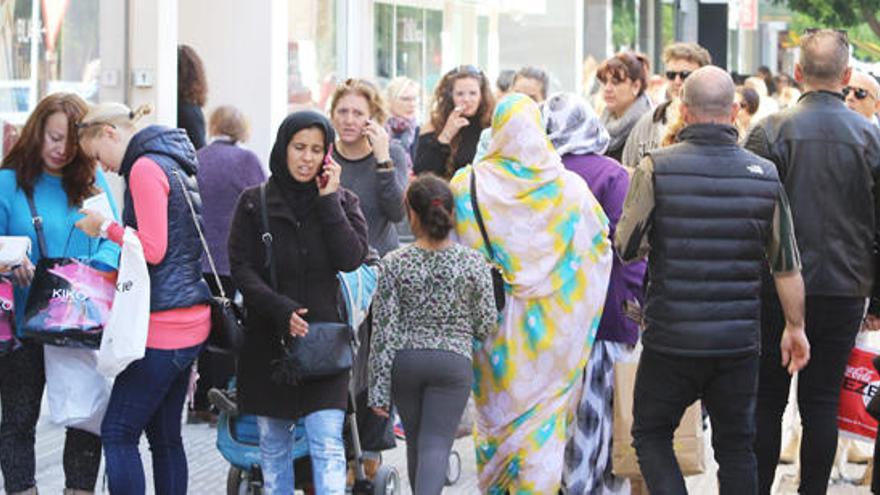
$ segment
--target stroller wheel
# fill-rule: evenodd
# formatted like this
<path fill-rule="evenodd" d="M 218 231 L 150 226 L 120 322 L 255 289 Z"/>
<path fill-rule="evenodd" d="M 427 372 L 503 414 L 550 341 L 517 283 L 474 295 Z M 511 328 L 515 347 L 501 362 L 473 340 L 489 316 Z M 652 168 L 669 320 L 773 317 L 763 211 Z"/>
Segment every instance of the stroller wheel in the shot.
<path fill-rule="evenodd" d="M 253 483 L 251 473 L 234 466 L 231 466 L 228 473 L 227 480 L 227 495 L 261 495 L 262 491 L 261 487 Z"/>
<path fill-rule="evenodd" d="M 400 480 L 398 472 L 393 467 L 386 465 L 382 465 L 377 471 L 373 479 L 373 495 L 399 495 L 401 492 Z"/>
<path fill-rule="evenodd" d="M 461 459 L 460 455 L 457 451 L 453 450 L 450 454 L 448 461 L 445 484 L 447 486 L 451 486 L 457 483 L 461 476 Z"/>

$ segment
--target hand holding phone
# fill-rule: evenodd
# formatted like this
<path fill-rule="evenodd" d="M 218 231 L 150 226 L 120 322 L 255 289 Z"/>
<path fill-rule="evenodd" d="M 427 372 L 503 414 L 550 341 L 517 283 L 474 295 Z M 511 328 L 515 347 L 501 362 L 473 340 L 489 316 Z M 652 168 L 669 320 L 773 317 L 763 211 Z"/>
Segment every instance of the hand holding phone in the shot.
<path fill-rule="evenodd" d="M 319 189 L 326 189 L 329 179 L 329 175 L 327 173 L 327 167 L 331 162 L 334 149 L 334 144 L 330 143 L 327 153 L 324 158 L 322 167 L 317 178 L 318 186 Z"/>

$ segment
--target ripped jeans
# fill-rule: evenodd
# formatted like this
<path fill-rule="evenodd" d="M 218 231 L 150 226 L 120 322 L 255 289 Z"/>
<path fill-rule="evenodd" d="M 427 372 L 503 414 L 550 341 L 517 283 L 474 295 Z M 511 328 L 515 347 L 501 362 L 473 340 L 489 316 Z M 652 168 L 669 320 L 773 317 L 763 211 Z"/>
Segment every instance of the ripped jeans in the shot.
<path fill-rule="evenodd" d="M 347 468 L 342 434 L 345 411 L 333 409 L 328 409 L 315 412 L 303 417 L 311 460 L 315 492 L 324 495 L 344 495 L 346 490 L 346 480 Z M 294 447 L 294 421 L 258 416 L 257 421 L 259 432 L 261 463 L 264 484 L 263 488 L 265 495 L 294 495 L 293 451 Z"/>

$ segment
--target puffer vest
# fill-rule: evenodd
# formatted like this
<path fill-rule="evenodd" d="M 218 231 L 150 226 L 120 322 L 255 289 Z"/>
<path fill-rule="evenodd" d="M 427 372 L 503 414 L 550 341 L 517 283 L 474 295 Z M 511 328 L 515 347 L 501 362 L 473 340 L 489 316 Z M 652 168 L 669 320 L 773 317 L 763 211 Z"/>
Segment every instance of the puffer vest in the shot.
<path fill-rule="evenodd" d="M 184 194 L 188 194 L 192 199 L 197 219 L 201 223 L 201 204 L 194 166 L 194 158 L 191 163 L 186 161 L 190 156 L 181 142 L 182 151 L 173 146 L 182 136 L 175 136 L 177 129 L 163 129 L 158 126 L 151 126 L 135 135 L 123 161 L 122 172 L 128 186 L 131 167 L 138 158 L 146 157 L 158 164 L 165 174 L 169 185 L 167 249 L 164 259 L 157 265 L 148 264 L 151 286 L 151 312 L 163 311 L 208 303 L 211 298 L 210 290 L 202 277 L 201 260 L 203 249 L 190 209 Z M 129 186 L 125 191 L 123 220 L 125 225 L 137 229 L 137 221 Z M 186 189 L 185 193 L 178 178 L 183 179 Z"/>
<path fill-rule="evenodd" d="M 767 269 L 766 249 L 771 237 L 772 221 L 780 189 L 777 173 L 773 164 L 743 149 L 736 144 L 736 131 L 730 126 L 701 124 L 689 126 L 681 132 L 679 144 L 649 153 L 653 161 L 655 204 L 653 216 L 646 296 L 644 346 L 658 352 L 695 357 L 734 356 L 758 351 L 760 347 L 760 316 L 762 276 Z"/>

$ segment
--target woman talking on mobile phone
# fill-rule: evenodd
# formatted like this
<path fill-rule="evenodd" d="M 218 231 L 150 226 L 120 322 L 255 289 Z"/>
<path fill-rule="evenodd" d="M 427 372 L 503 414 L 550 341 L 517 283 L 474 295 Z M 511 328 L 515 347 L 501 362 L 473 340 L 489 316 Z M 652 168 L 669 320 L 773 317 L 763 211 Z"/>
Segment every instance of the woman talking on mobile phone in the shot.
<path fill-rule="evenodd" d="M 349 79 L 338 86 L 332 97 L 330 114 L 337 136 L 333 158 L 342 168 L 341 184 L 359 196 L 361 206 L 369 228 L 369 244 L 383 256 L 398 247 L 399 241 L 394 223 L 404 220 L 403 192 L 406 185 L 408 172 L 406 151 L 398 145 L 390 143 L 384 124 L 387 114 L 384 101 L 375 86 L 361 79 Z"/>

